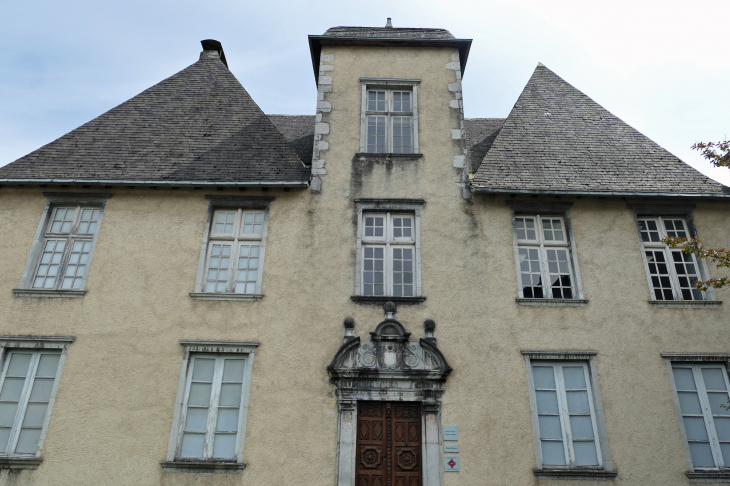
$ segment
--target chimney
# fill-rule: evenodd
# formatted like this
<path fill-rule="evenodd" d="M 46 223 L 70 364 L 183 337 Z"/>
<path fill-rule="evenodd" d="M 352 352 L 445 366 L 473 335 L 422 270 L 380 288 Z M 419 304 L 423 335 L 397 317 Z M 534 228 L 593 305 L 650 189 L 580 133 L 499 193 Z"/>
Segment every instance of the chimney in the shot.
<path fill-rule="evenodd" d="M 385 27 L 386 28 L 393 28 L 393 27 L 390 16 L 389 18 L 388 16 L 387 21 Z"/>
<path fill-rule="evenodd" d="M 219 41 L 211 39 L 201 40 L 203 51 L 200 56 L 201 60 L 207 57 L 211 54 L 215 52 L 220 59 L 227 68 L 228 66 L 222 46 L 222 45 Z"/>

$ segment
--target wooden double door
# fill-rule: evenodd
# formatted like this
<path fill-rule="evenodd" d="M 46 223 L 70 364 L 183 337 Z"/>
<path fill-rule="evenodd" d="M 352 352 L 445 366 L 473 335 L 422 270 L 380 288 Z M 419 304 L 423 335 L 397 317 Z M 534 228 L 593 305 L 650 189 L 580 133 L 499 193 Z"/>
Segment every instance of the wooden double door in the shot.
<path fill-rule="evenodd" d="M 359 401 L 357 415 L 356 486 L 422 486 L 422 436 L 420 403 L 408 402 L 373 402 Z"/>

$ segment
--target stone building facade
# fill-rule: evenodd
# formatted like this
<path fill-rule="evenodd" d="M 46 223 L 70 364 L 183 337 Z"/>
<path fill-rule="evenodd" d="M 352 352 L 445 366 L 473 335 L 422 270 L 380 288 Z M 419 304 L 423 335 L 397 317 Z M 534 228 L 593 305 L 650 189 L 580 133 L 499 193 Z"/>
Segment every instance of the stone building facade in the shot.
<path fill-rule="evenodd" d="M 546 67 L 539 65 L 506 119 L 465 119 L 461 84 L 471 43 L 442 29 L 387 28 L 336 27 L 309 39 L 317 91 L 315 116 L 265 115 L 228 69 L 221 44 L 208 40 L 197 62 L 61 138 L 0 169 L 0 470 L 0 485 L 255 485 L 420 486 L 570 484 L 680 485 L 730 481 L 730 413 L 720 406 L 728 401 L 729 315 L 723 291 L 696 292 L 691 283 L 721 272 L 664 247 L 663 236 L 700 236 L 709 247 L 730 242 L 730 189 L 704 177 L 584 95 Z"/>

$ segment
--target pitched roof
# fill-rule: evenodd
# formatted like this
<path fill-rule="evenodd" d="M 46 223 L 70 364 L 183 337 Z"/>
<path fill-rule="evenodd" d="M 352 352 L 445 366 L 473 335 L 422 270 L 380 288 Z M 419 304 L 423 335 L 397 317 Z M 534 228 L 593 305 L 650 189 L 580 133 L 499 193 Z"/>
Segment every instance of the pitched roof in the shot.
<path fill-rule="evenodd" d="M 269 118 L 296 152 L 303 162 L 307 165 L 311 165 L 313 153 L 314 131 L 315 122 L 316 115 L 271 115 L 270 113 Z"/>
<path fill-rule="evenodd" d="M 202 59 L 176 74 L 56 140 L 0 169 L 0 179 L 58 180 L 84 182 L 140 182 L 167 183 L 196 181 L 220 184 L 270 184 L 305 185 L 311 174 L 295 151 L 223 63 L 215 51 L 204 51 Z"/>
<path fill-rule="evenodd" d="M 472 173 L 477 171 L 484 157 L 499 133 L 505 120 L 504 118 L 464 118 L 465 135 L 467 144 L 469 161 Z"/>
<path fill-rule="evenodd" d="M 452 39 L 456 38 L 447 30 L 438 28 L 411 28 L 373 27 L 358 27 L 341 26 L 329 28 L 323 35 L 327 36 L 348 37 L 388 38 L 397 39 Z"/>
<path fill-rule="evenodd" d="M 730 196 L 730 189 L 706 177 L 609 112 L 541 64 L 536 69 L 483 160 L 472 180 L 475 191 L 488 192 L 581 193 L 669 195 L 689 195 Z"/>

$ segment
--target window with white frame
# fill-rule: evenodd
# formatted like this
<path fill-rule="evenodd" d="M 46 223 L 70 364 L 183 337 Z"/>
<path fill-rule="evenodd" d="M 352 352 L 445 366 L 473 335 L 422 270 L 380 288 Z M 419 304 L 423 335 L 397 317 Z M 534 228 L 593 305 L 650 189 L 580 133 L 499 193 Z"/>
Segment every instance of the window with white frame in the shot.
<path fill-rule="evenodd" d="M 204 467 L 205 463 L 218 463 L 225 462 L 242 467 L 243 452 L 254 350 L 258 343 L 182 341 L 186 349 L 180 379 L 177 403 L 170 440 L 167 462 L 162 465 L 175 471 L 175 464 L 199 463 Z"/>
<path fill-rule="evenodd" d="M 615 477 L 617 473 L 613 471 L 602 408 L 595 363 L 595 351 L 523 351 L 526 363 L 537 467 L 534 474 L 541 478 L 561 479 L 560 471 L 577 468 L 589 475 L 593 473 L 602 478 Z"/>
<path fill-rule="evenodd" d="M 268 207 L 217 207 L 211 206 L 210 221 L 204 239 L 204 259 L 196 287 L 196 292 L 259 295 L 261 291 L 262 274 L 268 217 Z"/>
<path fill-rule="evenodd" d="M 590 383 L 588 364 L 580 362 L 562 362 L 535 361 L 531 363 L 542 459 L 542 465 L 547 466 L 602 466 L 595 411 Z"/>
<path fill-rule="evenodd" d="M 95 242 L 101 222 L 104 204 L 53 204 L 50 200 L 44 212 L 39 233 L 36 237 L 20 287 L 24 289 L 33 289 L 51 291 L 84 290 Z"/>
<path fill-rule="evenodd" d="M 418 136 L 417 85 L 421 80 L 409 80 L 360 78 L 363 83 L 363 122 L 361 138 L 361 152 L 383 154 L 389 153 L 396 154 L 418 154 Z"/>
<path fill-rule="evenodd" d="M 574 299 L 579 298 L 577 290 L 571 245 L 564 217 L 547 215 L 530 215 L 516 214 L 513 219 L 513 226 L 516 244 L 515 248 L 518 277 L 519 293 L 520 298 L 547 299 Z"/>
<path fill-rule="evenodd" d="M 671 364 L 672 383 L 677 405 L 677 410 L 686 446 L 688 448 L 692 467 L 696 469 L 715 469 L 730 468 L 730 412 L 722 406 L 728 405 L 730 385 L 725 365 L 721 363 L 702 363 L 676 362 Z"/>
<path fill-rule="evenodd" d="M 2 341 L 2 373 L 0 377 L 0 458 L 5 457 L 24 459 L 39 459 L 57 389 L 67 345 L 74 338 L 51 338 L 54 342 L 49 343 L 42 340 L 30 340 L 17 338 L 10 341 Z"/>
<path fill-rule="evenodd" d="M 640 215 L 637 219 L 639 232 L 649 284 L 654 300 L 706 300 L 706 293 L 698 290 L 694 285 L 696 281 L 702 280 L 701 269 L 694 254 L 682 254 L 681 248 L 671 248 L 660 241 L 666 237 L 672 237 L 691 238 L 686 220 L 680 217 L 663 216 L 649 217 Z"/>
<path fill-rule="evenodd" d="M 362 241 L 362 276 L 361 287 L 365 296 L 400 296 L 407 297 L 416 295 L 416 256 L 415 245 L 416 241 L 414 215 L 406 213 L 367 213 L 363 212 Z"/>

